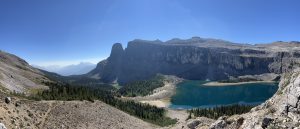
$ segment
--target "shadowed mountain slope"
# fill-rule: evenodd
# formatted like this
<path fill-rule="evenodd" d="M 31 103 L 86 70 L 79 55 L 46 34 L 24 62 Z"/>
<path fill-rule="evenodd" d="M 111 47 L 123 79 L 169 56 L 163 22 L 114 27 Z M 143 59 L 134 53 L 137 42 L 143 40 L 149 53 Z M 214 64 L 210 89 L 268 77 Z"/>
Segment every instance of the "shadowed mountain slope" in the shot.
<path fill-rule="evenodd" d="M 231 76 L 251 75 L 267 73 L 281 73 L 289 71 L 295 67 L 299 66 L 300 51 L 300 43 L 296 42 L 278 42 L 267 44 L 254 45 L 233 43 L 226 41 L 214 39 L 207 39 L 196 37 L 186 40 L 174 39 L 164 42 L 157 40 L 153 41 L 139 40 L 134 40 L 128 43 L 128 47 L 124 49 L 120 43 L 113 44 L 110 57 L 98 63 L 97 67 L 86 75 L 91 78 L 99 79 L 105 82 L 118 82 L 122 84 L 138 80 L 148 79 L 154 76 L 158 73 L 170 75 L 175 75 L 186 79 L 211 80 L 216 80 L 227 79 Z"/>

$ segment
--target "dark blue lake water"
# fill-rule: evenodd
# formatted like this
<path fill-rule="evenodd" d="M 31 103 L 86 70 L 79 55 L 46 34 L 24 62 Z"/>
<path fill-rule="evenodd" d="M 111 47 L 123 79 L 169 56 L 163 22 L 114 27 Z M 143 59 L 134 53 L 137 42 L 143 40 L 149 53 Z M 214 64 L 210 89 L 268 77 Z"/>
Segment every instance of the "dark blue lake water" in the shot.
<path fill-rule="evenodd" d="M 188 109 L 198 107 L 211 107 L 223 105 L 238 104 L 245 104 L 256 105 L 260 104 L 274 95 L 278 88 L 278 83 L 258 83 L 244 84 L 228 86 L 204 86 L 203 84 L 207 83 L 207 81 L 185 81 L 178 84 L 176 89 L 176 93 L 171 99 L 171 105 L 168 107 L 175 109 Z"/>

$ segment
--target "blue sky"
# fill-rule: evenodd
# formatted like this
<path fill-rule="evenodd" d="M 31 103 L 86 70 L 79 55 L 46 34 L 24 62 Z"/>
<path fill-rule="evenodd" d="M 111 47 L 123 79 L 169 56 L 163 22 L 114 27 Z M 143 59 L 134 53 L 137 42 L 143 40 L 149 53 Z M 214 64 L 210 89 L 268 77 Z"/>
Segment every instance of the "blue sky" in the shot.
<path fill-rule="evenodd" d="M 300 40 L 300 0 L 0 0 L 0 49 L 17 55 L 26 60 L 31 64 L 44 65 L 64 65 L 78 63 L 83 61 L 96 63 L 110 54 L 110 50 L 113 43 L 120 42 L 126 47 L 127 42 L 137 38 L 152 40 L 159 39 L 165 41 L 175 37 L 185 39 L 195 36 L 222 39 L 242 43 L 266 43 L 280 40 L 287 41 Z"/>

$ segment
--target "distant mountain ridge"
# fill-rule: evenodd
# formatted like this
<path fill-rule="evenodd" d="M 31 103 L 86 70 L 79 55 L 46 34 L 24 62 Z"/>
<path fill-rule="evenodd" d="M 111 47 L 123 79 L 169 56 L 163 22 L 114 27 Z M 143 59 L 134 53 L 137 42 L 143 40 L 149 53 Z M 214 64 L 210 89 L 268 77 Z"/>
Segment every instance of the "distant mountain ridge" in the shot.
<path fill-rule="evenodd" d="M 236 76 L 269 73 L 283 73 L 291 70 L 299 65 L 300 53 L 300 44 L 297 42 L 277 42 L 266 44 L 259 44 L 255 45 L 234 43 L 227 41 L 215 39 L 209 39 L 197 37 L 185 40 L 179 39 L 174 39 L 164 42 L 157 40 L 153 41 L 141 40 L 134 40 L 129 42 L 127 47 L 125 50 L 120 43 L 114 44 L 111 51 L 110 57 L 98 63 L 97 67 L 86 75 L 91 78 L 99 79 L 105 82 L 118 82 L 122 84 L 138 80 L 148 79 L 156 75 L 157 73 L 173 75 L 187 79 L 210 80 L 214 80 L 227 79 L 231 76 Z"/>
<path fill-rule="evenodd" d="M 51 72 L 55 72 L 56 73 L 64 76 L 77 75 L 85 74 L 87 73 L 96 67 L 96 64 L 91 63 L 87 62 L 80 62 L 82 63 L 70 65 L 64 66 L 53 65 L 49 66 L 43 66 L 33 65 L 34 67 Z"/>

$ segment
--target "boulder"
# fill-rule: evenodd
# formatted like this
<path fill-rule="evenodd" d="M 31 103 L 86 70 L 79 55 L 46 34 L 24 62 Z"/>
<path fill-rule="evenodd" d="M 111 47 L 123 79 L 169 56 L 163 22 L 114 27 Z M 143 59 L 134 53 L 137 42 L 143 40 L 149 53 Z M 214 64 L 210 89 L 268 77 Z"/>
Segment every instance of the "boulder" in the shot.
<path fill-rule="evenodd" d="M 237 119 L 237 124 L 238 126 L 242 125 L 245 119 L 242 117 L 241 117 Z"/>
<path fill-rule="evenodd" d="M 224 120 L 218 120 L 212 124 L 209 128 L 210 129 L 224 129 L 227 125 L 226 121 Z"/>
<path fill-rule="evenodd" d="M 7 129 L 3 123 L 0 123 L 0 129 Z"/>
<path fill-rule="evenodd" d="M 217 119 L 219 120 L 225 120 L 229 117 L 227 116 L 222 116 Z"/>
<path fill-rule="evenodd" d="M 18 107 L 22 104 L 20 102 L 16 102 L 15 105 L 17 107 Z"/>
<path fill-rule="evenodd" d="M 262 122 L 261 128 L 262 127 L 264 129 L 268 127 L 271 123 L 273 120 L 274 119 L 268 118 L 264 118 Z"/>
<path fill-rule="evenodd" d="M 6 97 L 5 99 L 5 103 L 9 104 L 11 101 L 11 97 Z"/>
<path fill-rule="evenodd" d="M 201 122 L 199 120 L 195 119 L 191 120 L 190 119 L 187 123 L 187 126 L 191 129 L 195 129 Z"/>

